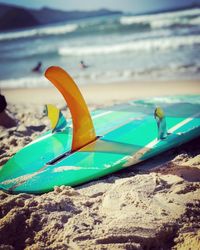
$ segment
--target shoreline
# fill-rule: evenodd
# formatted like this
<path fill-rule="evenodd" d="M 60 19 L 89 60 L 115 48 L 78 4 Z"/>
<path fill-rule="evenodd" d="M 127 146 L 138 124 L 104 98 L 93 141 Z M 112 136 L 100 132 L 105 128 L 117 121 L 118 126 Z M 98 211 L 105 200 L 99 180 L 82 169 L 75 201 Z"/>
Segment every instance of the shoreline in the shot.
<path fill-rule="evenodd" d="M 126 81 L 119 83 L 97 84 L 77 85 L 80 89 L 83 96 L 88 104 L 109 105 L 116 101 L 120 102 L 137 99 L 138 98 L 143 98 L 155 96 L 182 95 L 186 95 L 200 94 L 200 81 L 182 81 L 177 81 L 137 81 Z M 2 92 L 6 97 L 8 103 L 13 104 L 42 104 L 58 102 L 64 102 L 64 101 L 61 95 L 50 83 L 50 87 L 32 88 L 2 88 Z"/>

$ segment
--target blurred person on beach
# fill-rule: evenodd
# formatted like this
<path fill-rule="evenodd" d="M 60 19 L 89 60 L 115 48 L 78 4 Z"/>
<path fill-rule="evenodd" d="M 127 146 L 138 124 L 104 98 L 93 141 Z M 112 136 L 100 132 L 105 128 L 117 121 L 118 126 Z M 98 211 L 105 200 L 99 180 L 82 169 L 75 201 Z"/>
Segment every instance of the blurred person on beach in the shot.
<path fill-rule="evenodd" d="M 80 67 L 81 69 L 85 69 L 88 68 L 88 65 L 85 64 L 83 60 L 81 60 L 80 63 Z"/>
<path fill-rule="evenodd" d="M 38 62 L 38 63 L 32 70 L 32 72 L 41 73 L 42 62 Z"/>
<path fill-rule="evenodd" d="M 8 115 L 6 111 L 7 103 L 5 96 L 1 94 L 1 89 L 0 92 L 0 126 L 2 126 L 6 128 L 10 128 L 16 126 L 17 124 L 17 122 L 12 117 Z"/>

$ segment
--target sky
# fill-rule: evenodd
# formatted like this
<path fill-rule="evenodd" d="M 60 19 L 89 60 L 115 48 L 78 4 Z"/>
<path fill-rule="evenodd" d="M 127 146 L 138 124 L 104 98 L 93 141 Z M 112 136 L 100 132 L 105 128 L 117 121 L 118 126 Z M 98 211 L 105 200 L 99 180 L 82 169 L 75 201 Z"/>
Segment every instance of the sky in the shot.
<path fill-rule="evenodd" d="M 193 3 L 197 3 L 200 4 L 200 0 L 0 0 L 0 4 L 1 3 L 13 4 L 31 8 L 40 8 L 45 6 L 57 9 L 68 10 L 93 10 L 101 8 L 107 8 L 113 10 L 118 10 L 137 13 L 142 12 L 146 12 L 160 9 L 175 8 L 190 5 Z"/>

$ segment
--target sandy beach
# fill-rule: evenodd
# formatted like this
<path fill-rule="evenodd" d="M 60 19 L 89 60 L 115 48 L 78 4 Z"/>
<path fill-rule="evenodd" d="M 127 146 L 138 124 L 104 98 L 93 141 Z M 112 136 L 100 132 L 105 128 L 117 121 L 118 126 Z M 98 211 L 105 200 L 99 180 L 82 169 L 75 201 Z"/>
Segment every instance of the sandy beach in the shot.
<path fill-rule="evenodd" d="M 0 191 L 0 249 L 71 249 L 75 250 L 82 249 L 171 249 L 198 249 L 200 245 L 199 215 L 200 211 L 200 137 L 193 141 L 132 167 L 81 186 L 73 188 L 67 186 L 55 187 L 54 191 L 41 195 L 22 194 L 14 195 Z M 0 127 L 0 167 L 16 152 L 50 127 L 48 119 L 42 113 L 43 105 L 47 103 L 57 104 L 66 115 L 65 101 L 54 87 L 49 88 L 17 89 L 3 89 L 2 93 L 6 96 L 8 103 L 8 113 L 18 121 L 18 126 L 8 129 Z M 142 82 L 131 82 L 91 85 L 80 85 L 81 91 L 91 110 L 135 99 L 155 96 L 200 94 L 200 81 L 180 81 Z"/>
<path fill-rule="evenodd" d="M 0 102 L 0 250 L 200 250 L 200 112 L 200 56 L 200 0 L 168 1 L 120 1 L 96 1 L 88 0 L 82 1 L 48 0 L 32 1 L 0 0 L 0 94 L 5 95 L 8 106 L 1 95 Z M 63 97 L 55 87 L 50 83 L 49 78 L 60 89 L 70 88 L 72 93 L 69 98 L 72 103 L 75 99 L 75 87 L 69 84 L 69 78 L 59 69 L 50 67 L 54 65 L 60 67 L 67 71 L 77 84 L 91 112 L 96 134 L 90 119 L 85 118 L 88 113 L 82 102 L 83 109 L 75 102 L 70 106 L 76 122 L 71 123 L 71 115 Z M 54 108 L 45 104 L 53 104 L 62 111 L 63 116 Z M 166 148 L 171 149 L 159 155 L 155 155 Z M 104 174 L 108 174 L 98 179 L 93 178 Z M 67 185 L 84 183 L 73 187 Z M 75 139 L 71 143 L 72 131 Z M 52 124 L 57 126 L 58 130 L 52 128 Z M 33 143 L 21 151 L 28 143 Z M 188 142 L 182 145 L 183 140 Z"/>
<path fill-rule="evenodd" d="M 118 103 L 120 102 L 142 98 L 154 96 L 177 95 L 200 94 L 200 81 L 189 81 L 175 80 L 173 81 L 131 81 L 107 83 L 98 84 L 90 82 L 90 84 L 86 85 L 82 85 L 81 82 L 78 85 L 88 105 L 111 105 L 116 102 Z M 6 96 L 9 103 L 14 104 L 35 104 L 58 103 L 64 103 L 63 99 L 59 92 L 52 87 L 50 82 L 49 88 L 32 88 L 31 90 L 26 88 L 10 89 L 3 89 L 2 91 Z"/>

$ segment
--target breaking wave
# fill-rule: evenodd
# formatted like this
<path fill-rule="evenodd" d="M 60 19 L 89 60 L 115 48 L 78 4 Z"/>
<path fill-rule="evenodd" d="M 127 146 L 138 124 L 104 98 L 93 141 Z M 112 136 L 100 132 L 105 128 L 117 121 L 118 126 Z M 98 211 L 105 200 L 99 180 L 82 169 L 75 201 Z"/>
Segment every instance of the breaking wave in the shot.
<path fill-rule="evenodd" d="M 153 49 L 157 49 L 161 50 L 179 48 L 177 47 L 184 46 L 191 46 L 196 44 L 200 44 L 200 35 L 195 35 L 191 36 L 182 36 L 172 37 L 153 39 L 149 39 L 129 42 L 118 44 L 103 45 L 95 46 L 70 47 L 64 47 L 59 49 L 58 51 L 60 55 L 65 56 L 70 56 L 68 55 L 75 56 L 91 55 L 102 54 L 111 54 L 124 52 L 129 51 L 150 51 Z"/>
<path fill-rule="evenodd" d="M 143 24 L 149 24 L 152 29 L 159 28 L 163 28 L 175 26 L 180 26 L 199 25 L 200 23 L 199 17 L 200 13 L 200 9 L 194 9 L 192 10 L 179 11 L 175 12 L 158 14 L 147 15 L 135 16 L 124 16 L 120 18 L 120 23 L 125 26 L 130 25 Z"/>
<path fill-rule="evenodd" d="M 157 14 L 134 16 L 116 16 L 111 18 L 95 20 L 97 19 L 84 20 L 80 22 L 55 25 L 50 25 L 43 27 L 34 28 L 27 30 L 23 30 L 12 32 L 6 32 L 0 33 L 0 41 L 19 39 L 26 38 L 62 35 L 73 33 L 75 33 L 75 36 L 92 35 L 100 35 L 113 33 L 120 32 L 123 34 L 127 32 L 138 33 L 145 31 L 150 31 L 178 26 L 188 27 L 193 26 L 199 26 L 200 22 L 200 9 L 195 9 L 191 10 L 179 11 L 168 13 Z"/>
<path fill-rule="evenodd" d="M 31 88 L 42 86 L 44 87 L 49 86 L 49 84 L 47 80 L 42 76 L 37 77 L 33 77 L 29 76 L 30 77 L 24 77 L 16 79 L 16 78 L 11 79 L 3 80 L 0 81 L 0 87 L 3 88 L 20 88 L 24 87 Z"/>
<path fill-rule="evenodd" d="M 168 68 L 164 67 L 159 67 L 155 68 L 153 67 L 137 69 L 120 69 L 122 70 L 109 69 L 103 72 L 100 68 L 99 70 L 88 73 L 87 71 L 76 71 L 73 69 L 70 70 L 70 74 L 72 74 L 73 78 L 79 85 L 84 84 L 102 83 L 113 82 L 119 82 L 128 80 L 132 79 L 143 80 L 149 79 L 150 76 L 152 80 L 153 79 L 162 79 L 162 75 L 166 76 L 165 77 L 174 75 L 175 77 L 178 73 L 180 81 L 182 75 L 184 80 L 187 79 L 191 79 L 191 74 L 195 75 L 200 69 L 195 65 L 187 65 L 183 66 L 171 64 Z M 27 88 L 48 87 L 52 85 L 48 81 L 43 75 L 35 76 L 34 74 L 19 78 L 12 78 L 8 79 L 0 80 L 0 88 Z"/>
<path fill-rule="evenodd" d="M 10 40 L 23 38 L 36 37 L 52 35 L 60 35 L 73 32 L 78 28 L 78 25 L 76 24 L 65 24 L 67 25 L 53 26 L 49 27 L 37 28 L 27 30 L 12 32 L 4 33 L 0 33 L 0 41 L 6 40 Z"/>

